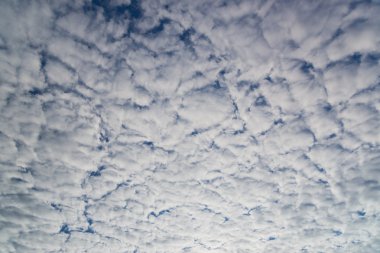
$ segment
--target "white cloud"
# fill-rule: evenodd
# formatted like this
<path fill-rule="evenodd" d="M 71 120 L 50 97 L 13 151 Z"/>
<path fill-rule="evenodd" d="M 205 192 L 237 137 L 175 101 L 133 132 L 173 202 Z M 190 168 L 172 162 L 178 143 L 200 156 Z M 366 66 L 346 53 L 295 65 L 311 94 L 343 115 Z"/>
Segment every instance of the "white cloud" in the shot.
<path fill-rule="evenodd" d="M 379 4 L 375 2 L 277 1 L 84 1 L 48 3 L 37 1 L 4 1 L 0 3 L 0 235 L 0 252 L 314 252 L 375 252 L 380 247 L 379 212 L 379 108 Z"/>

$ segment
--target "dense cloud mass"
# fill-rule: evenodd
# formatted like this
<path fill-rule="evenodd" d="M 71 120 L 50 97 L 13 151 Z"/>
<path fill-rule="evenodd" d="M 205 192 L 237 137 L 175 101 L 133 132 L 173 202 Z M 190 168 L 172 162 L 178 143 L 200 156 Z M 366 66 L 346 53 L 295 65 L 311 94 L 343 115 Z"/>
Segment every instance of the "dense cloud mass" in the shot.
<path fill-rule="evenodd" d="M 2 0 L 0 7 L 0 252 L 88 252 L 139 253 L 213 252 L 217 253 L 272 252 L 331 252 L 374 253 L 380 251 L 380 1 L 232 0 L 228 1 L 200 0 L 122 0 L 44 1 Z"/>

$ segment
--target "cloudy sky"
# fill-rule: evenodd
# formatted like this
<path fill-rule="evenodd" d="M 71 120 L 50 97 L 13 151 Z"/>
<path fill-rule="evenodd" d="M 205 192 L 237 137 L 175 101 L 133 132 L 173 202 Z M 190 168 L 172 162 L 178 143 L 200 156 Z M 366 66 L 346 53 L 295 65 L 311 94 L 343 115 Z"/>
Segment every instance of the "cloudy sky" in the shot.
<path fill-rule="evenodd" d="M 380 253 L 380 4 L 378 0 L 311 0 L 182 0 L 85 0 L 81 1 L 41 0 L 1 0 L 0 8 L 0 253 L 59 252 L 162 253 L 194 252 L 198 253 L 325 252 Z"/>

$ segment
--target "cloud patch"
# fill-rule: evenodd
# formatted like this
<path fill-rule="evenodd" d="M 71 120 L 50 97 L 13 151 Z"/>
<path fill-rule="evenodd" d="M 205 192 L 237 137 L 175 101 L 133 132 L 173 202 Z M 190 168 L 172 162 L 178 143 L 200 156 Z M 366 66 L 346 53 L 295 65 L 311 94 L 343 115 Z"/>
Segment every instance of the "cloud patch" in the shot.
<path fill-rule="evenodd" d="M 376 1 L 341 2 L 261 1 L 85 1 L 69 2 L 1 1 L 0 9 L 0 247 L 5 252 L 181 252 L 375 252 L 379 247 L 379 168 L 380 119 L 378 14 L 380 7 Z"/>

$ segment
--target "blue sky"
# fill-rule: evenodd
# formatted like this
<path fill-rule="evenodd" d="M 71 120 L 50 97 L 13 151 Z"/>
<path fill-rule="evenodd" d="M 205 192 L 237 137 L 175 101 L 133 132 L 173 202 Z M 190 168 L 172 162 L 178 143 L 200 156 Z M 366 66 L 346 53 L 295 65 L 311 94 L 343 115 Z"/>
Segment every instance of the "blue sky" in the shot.
<path fill-rule="evenodd" d="M 114 0 L 110 1 L 5 1 L 0 2 L 0 252 L 111 252 L 115 253 L 188 252 L 240 253 L 247 252 L 378 252 L 380 248 L 380 68 L 380 6 L 378 1 L 243 1 L 165 1 Z"/>

